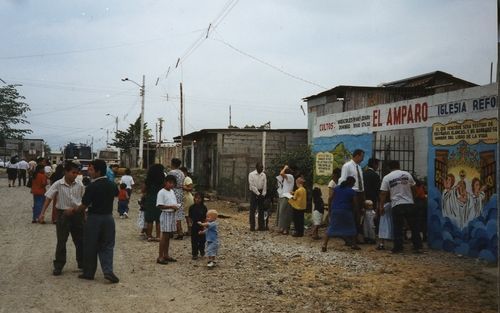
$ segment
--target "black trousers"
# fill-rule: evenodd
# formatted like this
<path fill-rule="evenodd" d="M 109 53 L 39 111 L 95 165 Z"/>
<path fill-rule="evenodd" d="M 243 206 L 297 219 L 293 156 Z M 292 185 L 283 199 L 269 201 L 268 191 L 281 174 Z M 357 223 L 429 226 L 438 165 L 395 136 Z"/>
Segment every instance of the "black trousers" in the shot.
<path fill-rule="evenodd" d="M 404 221 L 406 221 L 411 231 L 412 235 L 413 249 L 422 249 L 422 241 L 420 235 L 420 231 L 418 225 L 418 217 L 416 208 L 414 204 L 402 204 L 396 206 L 392 208 L 393 222 L 394 244 L 394 250 L 403 250 L 404 230 Z"/>
<path fill-rule="evenodd" d="M 206 239 L 204 234 L 201 235 L 197 233 L 200 229 L 197 227 L 193 227 L 191 230 L 191 238 L 192 256 L 198 256 L 199 253 L 202 257 L 205 253 L 205 245 Z"/>
<path fill-rule="evenodd" d="M 76 253 L 76 260 L 79 268 L 83 268 L 83 219 L 84 221 L 83 213 L 74 214 L 70 216 L 66 216 L 63 214 L 64 210 L 57 210 L 57 215 L 56 230 L 57 240 L 55 258 L 53 262 L 54 268 L 57 269 L 62 270 L 66 262 L 66 243 L 70 233 L 72 238 L 75 247 Z"/>
<path fill-rule="evenodd" d="M 18 172 L 18 185 L 21 186 L 21 179 L 23 182 L 23 186 L 26 186 L 26 170 L 24 169 L 20 169 Z"/>
<path fill-rule="evenodd" d="M 293 220 L 295 232 L 296 235 L 303 236 L 304 232 L 304 210 L 301 210 L 293 209 Z"/>
<path fill-rule="evenodd" d="M 84 229 L 84 237 L 83 242 L 84 246 L 83 253 L 83 274 L 88 277 L 94 277 L 97 267 L 97 257 L 99 257 L 99 261 L 104 274 L 111 273 L 113 272 L 113 257 L 115 241 L 115 223 L 112 214 L 89 214 Z"/>
<path fill-rule="evenodd" d="M 266 228 L 266 224 L 264 218 L 264 198 L 260 196 L 258 196 L 252 192 L 250 198 L 250 209 L 249 216 L 250 230 L 255 230 L 255 216 L 256 210 L 258 213 L 258 230 L 265 230 Z"/>

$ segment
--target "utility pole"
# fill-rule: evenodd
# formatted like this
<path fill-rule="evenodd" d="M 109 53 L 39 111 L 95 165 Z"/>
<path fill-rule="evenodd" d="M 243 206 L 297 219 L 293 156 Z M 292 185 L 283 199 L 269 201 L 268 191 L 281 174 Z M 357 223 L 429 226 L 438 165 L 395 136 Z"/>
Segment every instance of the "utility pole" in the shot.
<path fill-rule="evenodd" d="M 232 120 L 231 122 L 232 117 L 231 110 L 231 104 L 229 107 L 229 127 L 233 126 L 232 125 Z"/>
<path fill-rule="evenodd" d="M 138 164 L 139 168 L 143 169 L 143 151 L 144 123 L 144 117 L 145 97 L 145 75 L 143 75 L 142 84 L 141 88 L 140 89 L 140 94 L 142 98 L 141 105 L 140 132 L 139 145 L 139 151 Z"/>
<path fill-rule="evenodd" d="M 109 136 L 109 131 L 110 130 L 106 129 L 106 148 L 108 148 Z"/>
<path fill-rule="evenodd" d="M 161 150 L 162 136 L 162 132 L 164 119 L 162 118 L 158 118 L 159 124 L 159 137 L 158 144 Z M 162 152 L 158 153 L 158 149 L 157 148 L 158 157 L 160 165 L 162 161 L 161 158 L 161 153 Z"/>
<path fill-rule="evenodd" d="M 181 158 L 182 164 L 184 164 L 184 160 L 183 141 L 184 122 L 183 105 L 183 90 L 182 81 L 180 84 L 180 127 L 181 147 Z"/>

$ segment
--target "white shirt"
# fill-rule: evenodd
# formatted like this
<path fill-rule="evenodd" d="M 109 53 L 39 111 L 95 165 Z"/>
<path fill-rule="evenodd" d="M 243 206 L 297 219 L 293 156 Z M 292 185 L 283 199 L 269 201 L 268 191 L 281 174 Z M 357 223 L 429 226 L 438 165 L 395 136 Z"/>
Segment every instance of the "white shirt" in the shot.
<path fill-rule="evenodd" d="M 28 170 L 30 166 L 29 166 L 28 162 L 24 161 L 26 160 L 22 160 L 17 163 L 19 169 L 24 170 Z"/>
<path fill-rule="evenodd" d="M 249 182 L 249 190 L 253 192 L 254 194 L 259 195 L 261 194 L 258 190 L 262 190 L 262 195 L 265 196 L 267 191 L 267 183 L 266 176 L 264 172 L 258 173 L 256 169 L 250 173 L 249 174 L 248 178 Z"/>
<path fill-rule="evenodd" d="M 85 188 L 82 183 L 75 180 L 71 185 L 67 183 L 64 177 L 63 178 L 53 183 L 49 189 L 44 195 L 48 198 L 53 199 L 57 196 L 56 208 L 61 210 L 65 210 L 69 208 L 73 208 L 78 207 L 81 203 Z"/>
<path fill-rule="evenodd" d="M 127 185 L 126 189 L 132 189 L 132 187 L 135 183 L 132 176 L 128 175 L 123 175 L 120 180 L 120 184 L 122 184 L 123 183 Z"/>
<path fill-rule="evenodd" d="M 393 207 L 397 205 L 404 204 L 414 204 L 412 189 L 411 187 L 415 185 L 413 178 L 410 173 L 400 170 L 394 170 L 385 176 L 382 180 L 380 190 L 383 191 L 390 192 L 391 206 Z"/>
<path fill-rule="evenodd" d="M 158 192 L 157 197 L 156 207 L 157 206 L 162 205 L 169 206 L 174 205 L 179 206 L 176 199 L 175 194 L 173 190 L 167 190 L 163 188 Z M 170 209 L 162 210 L 164 211 L 169 212 L 173 212 L 176 210 Z"/>
<path fill-rule="evenodd" d="M 47 176 L 51 176 L 50 175 L 52 172 L 52 167 L 49 165 L 48 165 L 44 167 L 44 171 Z"/>
<path fill-rule="evenodd" d="M 280 175 L 276 176 L 277 181 L 278 185 L 277 191 L 279 196 L 279 198 L 284 198 L 283 194 L 290 193 L 293 191 L 295 181 L 293 175 L 289 174 L 285 174 L 286 178 Z"/>
<path fill-rule="evenodd" d="M 362 169 L 358 164 L 353 161 L 355 160 L 351 160 L 343 164 L 341 171 L 341 176 L 339 179 L 338 184 L 340 184 L 348 178 L 346 177 L 352 176 L 355 180 L 355 184 L 352 189 L 358 192 L 364 191 L 364 188 L 360 191 L 358 178 L 360 178 L 363 186 L 364 187 L 363 174 Z M 359 174 L 358 176 L 358 172 L 359 170 Z"/>
<path fill-rule="evenodd" d="M 18 169 L 18 163 L 14 163 L 14 164 L 9 162 L 7 166 L 7 168 L 16 169 Z"/>

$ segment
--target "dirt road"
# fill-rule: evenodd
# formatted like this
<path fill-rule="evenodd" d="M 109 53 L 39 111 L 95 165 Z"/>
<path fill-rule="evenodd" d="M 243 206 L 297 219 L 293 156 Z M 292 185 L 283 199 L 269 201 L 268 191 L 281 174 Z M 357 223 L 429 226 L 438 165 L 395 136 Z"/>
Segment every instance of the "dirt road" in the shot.
<path fill-rule="evenodd" d="M 31 224 L 31 195 L 26 187 L 8 188 L 6 178 L 0 178 L 0 312 L 101 312 L 349 312 L 497 312 L 495 269 L 473 260 L 460 258 L 446 253 L 430 251 L 422 255 L 405 254 L 399 255 L 376 251 L 372 245 L 363 245 L 361 251 L 354 252 L 334 240 L 328 253 L 320 253 L 320 243 L 307 237 L 299 238 L 277 235 L 272 232 L 249 232 L 246 227 L 247 213 L 237 213 L 234 204 L 222 201 L 207 202 L 208 207 L 217 209 L 230 218 L 220 219 L 220 237 L 222 243 L 218 267 L 212 270 L 207 269 L 205 260 L 191 261 L 189 237 L 181 241 L 174 241 L 172 251 L 178 262 L 163 266 L 155 263 L 158 245 L 140 239 L 136 225 L 137 208 L 135 194 L 131 204 L 131 219 L 116 219 L 117 233 L 115 252 L 115 271 L 121 280 L 119 284 L 109 284 L 103 278 L 99 268 L 94 281 L 78 280 L 73 244 L 68 240 L 68 261 L 61 277 L 51 276 L 56 237 L 54 224 Z"/>

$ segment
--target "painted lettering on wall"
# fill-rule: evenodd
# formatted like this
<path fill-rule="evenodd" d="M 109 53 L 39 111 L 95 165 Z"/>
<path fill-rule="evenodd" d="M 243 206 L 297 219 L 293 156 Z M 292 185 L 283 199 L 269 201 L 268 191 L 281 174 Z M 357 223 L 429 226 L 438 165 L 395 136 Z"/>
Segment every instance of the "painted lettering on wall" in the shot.
<path fill-rule="evenodd" d="M 453 122 L 446 124 L 436 123 L 432 125 L 432 143 L 436 146 L 441 146 L 454 145 L 458 143 L 462 140 L 469 144 L 476 144 L 481 141 L 488 144 L 497 142 L 498 138 L 497 134 L 498 130 L 498 123 L 497 119 L 494 118 L 490 119 L 482 119 L 478 121 L 468 120 L 461 123 L 457 122 Z"/>
<path fill-rule="evenodd" d="M 316 160 L 315 165 L 316 175 L 319 176 L 330 176 L 333 170 L 333 154 L 328 152 L 320 152 L 316 154 Z"/>

